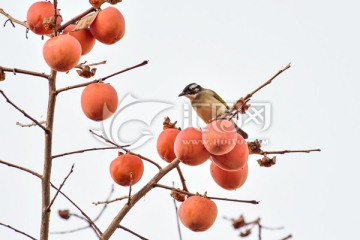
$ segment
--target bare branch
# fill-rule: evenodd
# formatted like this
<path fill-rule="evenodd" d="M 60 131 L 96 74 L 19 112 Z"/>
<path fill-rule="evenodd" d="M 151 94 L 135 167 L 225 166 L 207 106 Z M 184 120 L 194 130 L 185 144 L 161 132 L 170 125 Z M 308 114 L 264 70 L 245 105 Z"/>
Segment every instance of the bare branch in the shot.
<path fill-rule="evenodd" d="M 20 166 L 7 162 L 6 162 L 2 160 L 0 160 L 0 164 L 3 164 L 8 166 L 11 167 L 18 169 L 22 171 L 24 171 L 33 175 L 41 179 L 42 179 L 42 175 L 34 171 Z"/>
<path fill-rule="evenodd" d="M 278 154 L 295 153 L 308 153 L 317 151 L 319 152 L 322 150 L 320 149 L 311 149 L 307 150 L 289 150 L 273 151 L 262 151 L 261 153 L 257 153 L 263 155 Z"/>
<path fill-rule="evenodd" d="M 102 201 L 94 202 L 92 203 L 96 206 L 102 204 L 106 204 L 106 205 L 110 203 L 117 202 L 115 201 L 120 201 L 126 199 L 128 199 L 129 196 L 127 196 L 129 195 L 117 198 L 110 200 Z"/>
<path fill-rule="evenodd" d="M 51 69 L 51 76 L 48 82 L 48 102 L 46 119 L 48 131 L 45 132 L 45 136 L 44 145 L 45 147 L 43 163 L 43 175 L 41 187 L 41 195 L 42 199 L 41 206 L 41 217 L 40 236 L 40 240 L 46 240 L 48 239 L 50 224 L 50 212 L 46 208 L 50 205 L 51 183 L 52 161 L 52 146 L 54 117 L 55 113 L 56 95 L 55 93 L 56 89 L 56 80 L 57 72 Z"/>
<path fill-rule="evenodd" d="M 61 191 L 60 190 L 60 194 L 64 196 L 75 208 L 77 208 L 84 217 L 91 227 L 94 229 L 98 236 L 103 233 L 101 231 L 92 220 L 78 205 L 64 193 Z M 57 190 L 57 189 L 52 183 L 51 186 Z"/>
<path fill-rule="evenodd" d="M 27 23 L 16 19 L 7 13 L 1 8 L 0 9 L 0 14 L 4 15 L 7 18 L 12 22 L 10 23 L 14 23 L 24 26 L 25 28 L 29 28 L 28 27 Z M 5 24 L 4 25 L 5 27 Z"/>
<path fill-rule="evenodd" d="M 179 237 L 179 240 L 182 240 L 182 235 L 181 231 L 180 222 L 178 214 L 178 209 L 177 204 L 175 198 L 173 198 L 173 202 L 175 210 L 177 225 Z M 175 189 L 174 183 L 173 181 L 173 186 Z"/>
<path fill-rule="evenodd" d="M 48 79 L 51 77 L 48 74 L 42 73 L 31 71 L 15 68 L 9 68 L 0 66 L 0 71 L 9 72 L 14 73 L 12 74 L 16 75 L 16 73 L 28 75 L 39 77 L 46 78 L 44 79 Z"/>
<path fill-rule="evenodd" d="M 132 196 L 130 203 L 131 204 L 125 204 L 121 210 L 118 213 L 108 227 L 101 236 L 100 239 L 102 240 L 106 240 L 110 238 L 111 236 L 116 230 L 122 220 L 136 203 L 152 189 L 153 189 L 154 185 L 155 184 L 159 181 L 169 172 L 175 168 L 181 162 L 177 159 L 176 159 L 169 164 L 164 168 L 159 171 L 151 180 L 136 193 Z"/>
<path fill-rule="evenodd" d="M 124 147 L 128 147 L 128 145 L 123 146 L 117 147 L 118 146 L 112 147 L 95 148 L 84 149 L 70 152 L 68 152 L 56 155 L 55 154 L 52 158 L 54 159 L 60 157 L 66 156 L 69 155 L 82 153 L 90 151 L 108 150 L 111 149 L 119 149 Z"/>
<path fill-rule="evenodd" d="M 129 187 L 128 200 L 127 204 L 130 205 L 131 203 L 131 197 L 132 189 L 133 179 L 133 175 L 131 171 L 130 173 L 130 182 Z"/>
<path fill-rule="evenodd" d="M 287 240 L 292 238 L 292 235 L 290 233 L 289 235 L 279 240 Z"/>
<path fill-rule="evenodd" d="M 182 185 L 184 191 L 189 192 L 189 191 L 186 184 L 186 180 L 183 175 L 183 174 L 179 165 L 178 164 L 177 169 Z"/>
<path fill-rule="evenodd" d="M 95 217 L 93 221 L 96 222 L 102 215 L 107 207 L 107 205 L 104 205 L 102 209 L 99 213 L 97 217 Z M 112 185 L 111 190 L 106 200 L 108 200 L 106 201 L 110 200 L 111 197 L 114 192 L 114 185 Z"/>
<path fill-rule="evenodd" d="M 250 106 L 248 103 L 251 97 L 257 92 L 263 88 L 268 85 L 279 75 L 286 70 L 291 67 L 290 62 L 287 66 L 280 70 L 272 77 L 266 82 L 244 97 L 242 97 L 239 99 L 237 101 L 232 107 L 229 111 L 222 115 L 217 118 L 225 118 L 229 120 L 235 117 L 240 113 L 242 114 L 245 113 Z"/>
<path fill-rule="evenodd" d="M 23 124 L 19 122 L 16 122 L 16 126 L 17 125 L 21 127 L 31 127 L 36 126 L 38 125 L 34 122 L 33 122 L 29 124 Z M 39 121 L 40 124 L 46 124 L 46 121 Z"/>
<path fill-rule="evenodd" d="M 207 198 L 215 200 L 229 201 L 234 202 L 248 203 L 253 204 L 259 204 L 259 202 L 254 200 L 245 200 L 231 199 L 227 198 L 213 197 L 207 196 Z M 154 183 L 153 187 L 158 187 L 166 189 L 173 191 L 175 191 L 184 194 L 188 196 L 195 196 L 196 194 L 181 190 L 177 189 L 173 187 L 168 186 L 156 183 Z"/>
<path fill-rule="evenodd" d="M 122 229 L 134 235 L 142 240 L 150 240 L 142 236 L 127 228 L 121 225 L 119 225 L 118 228 Z"/>
<path fill-rule="evenodd" d="M 9 104 L 13 106 L 14 108 L 20 112 L 26 117 L 31 120 L 38 126 L 44 130 L 46 132 L 50 131 L 39 122 L 28 114 L 23 110 L 21 109 L 10 100 L 0 88 L 0 94 L 3 95 L 3 96 Z"/>
<path fill-rule="evenodd" d="M 154 161 L 144 156 L 133 152 L 129 150 L 124 147 L 117 144 L 111 141 L 103 136 L 98 134 L 91 130 L 89 130 L 92 134 L 104 140 L 105 142 L 115 146 L 119 148 L 127 153 L 131 154 L 140 158 L 154 165 L 160 170 L 162 169 L 161 166 Z"/>
<path fill-rule="evenodd" d="M 266 82 L 260 86 L 252 92 L 248 94 L 244 97 L 244 100 L 250 99 L 254 94 L 263 88 L 268 85 L 279 75 L 283 72 L 290 68 L 291 66 L 290 62 L 289 64 L 282 69 L 280 70 Z"/>
<path fill-rule="evenodd" d="M 71 19 L 59 27 L 58 30 L 59 32 L 65 29 L 68 25 L 76 23 L 76 22 L 85 16 L 91 13 L 92 12 L 96 11 L 96 9 L 92 7 L 88 9 L 87 10 Z"/>
<path fill-rule="evenodd" d="M 42 179 L 43 178 L 41 174 L 37 173 L 36 172 L 26 168 L 10 163 L 0 160 L 0 164 L 3 164 L 20 170 L 31 174 L 35 176 L 40 179 Z M 78 209 L 85 218 L 89 221 L 91 221 L 91 219 L 81 208 L 64 193 L 61 191 L 59 191 L 61 195 L 62 195 L 74 206 Z M 92 221 L 91 225 L 100 235 L 101 233 L 101 232 L 97 226 Z M 55 190 L 59 190 L 58 189 L 55 185 L 51 183 L 51 187 L 55 189 Z"/>
<path fill-rule="evenodd" d="M 88 82 L 83 83 L 70 86 L 59 89 L 56 92 L 56 94 L 58 94 L 64 91 L 66 91 L 77 88 L 84 87 L 85 87 L 93 83 L 97 83 L 101 81 L 104 81 L 109 78 L 120 74 L 131 70 L 145 65 L 148 64 L 148 61 L 144 61 L 141 63 L 136 65 L 125 69 L 112 74 L 102 78 Z"/>
<path fill-rule="evenodd" d="M 90 224 L 87 226 L 86 226 L 69 230 L 63 231 L 50 232 L 52 233 L 50 234 L 67 234 L 76 232 L 80 231 L 85 230 L 92 227 Z M 95 223 L 102 215 L 107 207 L 107 204 L 105 204 L 99 213 L 92 221 Z M 114 191 L 114 185 L 112 185 L 111 190 L 107 198 L 108 201 L 112 195 Z M 68 219 L 70 216 L 74 216 L 76 215 L 74 214 L 70 214 L 64 219 Z M 88 220 L 81 217 L 77 215 L 76 216 L 79 217 L 89 223 L 89 221 Z M 95 230 L 94 227 L 93 230 Z"/>
<path fill-rule="evenodd" d="M 73 172 L 74 164 L 73 164 L 70 171 L 67 176 L 66 176 L 61 184 L 58 189 L 52 200 L 47 208 L 47 211 L 50 211 L 51 207 L 55 201 L 55 200 L 57 197 L 61 189 L 62 188 L 69 177 Z"/>
<path fill-rule="evenodd" d="M 17 229 L 9 225 L 8 225 L 1 223 L 0 224 L 1 225 L 15 231 L 16 232 L 21 234 L 33 240 L 37 240 L 37 239 L 24 232 Z"/>

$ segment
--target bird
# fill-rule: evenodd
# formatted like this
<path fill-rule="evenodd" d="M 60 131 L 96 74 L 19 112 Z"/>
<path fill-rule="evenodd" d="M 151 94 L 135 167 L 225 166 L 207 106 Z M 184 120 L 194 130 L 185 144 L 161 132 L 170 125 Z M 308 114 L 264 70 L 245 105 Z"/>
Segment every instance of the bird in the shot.
<path fill-rule="evenodd" d="M 218 117 L 224 114 L 228 110 L 230 110 L 229 106 L 226 103 L 216 92 L 210 89 L 204 88 L 198 84 L 194 83 L 189 83 L 178 96 L 179 97 L 183 96 L 187 97 L 190 101 L 193 109 L 195 110 L 198 115 L 206 124 L 213 119 Z M 233 122 L 237 131 L 244 139 L 248 139 L 248 134 L 240 128 Z"/>

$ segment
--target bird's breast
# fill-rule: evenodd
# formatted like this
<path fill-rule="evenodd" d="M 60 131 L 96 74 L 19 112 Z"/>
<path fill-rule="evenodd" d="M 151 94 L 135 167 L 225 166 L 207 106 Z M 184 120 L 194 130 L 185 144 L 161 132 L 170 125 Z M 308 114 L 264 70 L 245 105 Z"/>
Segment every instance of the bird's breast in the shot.
<path fill-rule="evenodd" d="M 211 120 L 225 113 L 226 109 L 226 107 L 221 103 L 217 101 L 215 101 L 211 99 L 202 99 L 202 101 L 200 101 L 195 98 L 192 102 L 192 106 L 193 108 L 197 113 L 200 118 L 206 123 L 207 123 Z"/>

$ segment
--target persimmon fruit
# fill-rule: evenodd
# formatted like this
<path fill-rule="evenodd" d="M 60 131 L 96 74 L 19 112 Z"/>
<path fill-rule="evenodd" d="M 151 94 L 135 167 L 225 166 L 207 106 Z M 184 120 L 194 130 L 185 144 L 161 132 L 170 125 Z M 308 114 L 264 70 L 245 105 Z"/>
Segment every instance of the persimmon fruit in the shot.
<path fill-rule="evenodd" d="M 247 143 L 244 139 L 240 134 L 238 134 L 236 144 L 235 146 L 230 152 L 223 155 L 211 155 L 210 158 L 217 165 L 225 170 L 232 171 L 241 169 L 247 162 L 248 161 L 249 151 Z"/>
<path fill-rule="evenodd" d="M 81 55 L 84 55 L 90 52 L 93 48 L 96 42 L 96 40 L 92 34 L 91 33 L 89 29 L 83 29 L 76 31 L 72 31 L 75 29 L 76 25 L 75 24 L 71 24 L 65 28 L 63 33 L 66 34 L 68 34 L 72 36 L 78 40 L 81 46 L 82 51 Z"/>
<path fill-rule="evenodd" d="M 54 5 L 50 2 L 43 1 L 39 1 L 32 4 L 29 8 L 27 12 L 27 23 L 30 30 L 36 34 L 41 35 L 45 35 L 50 34 L 54 32 L 54 25 L 53 27 L 54 19 Z M 58 16 L 56 20 L 56 25 L 60 25 L 61 21 L 61 17 L 59 12 L 57 9 L 57 14 Z"/>
<path fill-rule="evenodd" d="M 177 158 L 182 162 L 187 165 L 195 166 L 203 163 L 210 158 L 210 153 L 207 151 L 202 143 L 202 134 L 201 130 L 193 127 L 189 127 L 181 131 L 177 136 L 174 143 L 174 151 Z"/>
<path fill-rule="evenodd" d="M 93 36 L 99 41 L 105 44 L 113 44 L 119 41 L 124 36 L 125 32 L 125 21 L 123 16 L 121 12 L 117 9 L 113 7 L 108 7 L 99 11 L 95 19 L 90 26 L 90 30 Z"/>
<path fill-rule="evenodd" d="M 157 151 L 160 157 L 167 162 L 172 162 L 176 157 L 174 150 L 174 146 L 175 140 L 180 130 L 175 128 L 169 128 L 164 130 L 159 134 L 156 147 L 157 147 Z"/>
<path fill-rule="evenodd" d="M 82 93 L 81 98 L 81 106 L 84 113 L 88 118 L 97 121 L 101 121 L 106 119 L 112 116 L 117 109 L 118 101 L 118 96 L 116 91 L 110 84 L 100 83 L 92 83 L 85 87 Z"/>
<path fill-rule="evenodd" d="M 248 174 L 248 165 L 247 163 L 240 169 L 236 171 L 227 171 L 223 169 L 218 166 L 213 161 L 210 165 L 210 169 L 211 175 L 214 181 L 221 187 L 227 190 L 234 190 L 239 188 L 246 182 Z"/>
<path fill-rule="evenodd" d="M 77 65 L 80 59 L 81 55 L 81 46 L 79 42 L 73 37 L 69 35 L 58 35 L 58 36 L 48 39 L 45 43 L 43 47 L 43 56 L 45 60 L 49 67 L 50 67 L 54 70 L 62 72 L 66 72 L 70 70 Z"/>
<path fill-rule="evenodd" d="M 197 196 L 192 196 L 188 198 L 179 206 L 178 213 L 180 219 L 183 225 L 193 231 L 198 232 L 206 231 L 208 229 L 212 226 L 216 219 L 218 210 L 216 204 L 211 200 L 206 197 L 195 195 Z"/>
<path fill-rule="evenodd" d="M 144 168 L 143 161 L 137 156 L 128 153 L 119 156 L 112 161 L 110 165 L 110 173 L 113 180 L 118 184 L 122 186 L 128 186 L 136 184 L 141 178 L 143 174 L 144 170 Z"/>
<path fill-rule="evenodd" d="M 225 120 L 216 120 L 211 122 L 204 128 L 202 136 L 203 143 L 205 147 L 211 154 L 216 155 L 222 155 L 227 153 L 231 151 L 234 147 L 236 143 L 237 135 L 236 129 L 234 125 L 231 121 Z"/>

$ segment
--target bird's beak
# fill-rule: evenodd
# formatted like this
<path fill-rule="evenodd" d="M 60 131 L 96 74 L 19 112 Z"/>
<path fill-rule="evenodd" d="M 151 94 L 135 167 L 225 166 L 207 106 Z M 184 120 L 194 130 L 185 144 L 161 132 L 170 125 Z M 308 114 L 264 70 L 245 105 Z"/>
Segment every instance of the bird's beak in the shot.
<path fill-rule="evenodd" d="M 183 92 L 179 94 L 178 97 L 180 97 L 185 95 L 187 95 Z"/>

